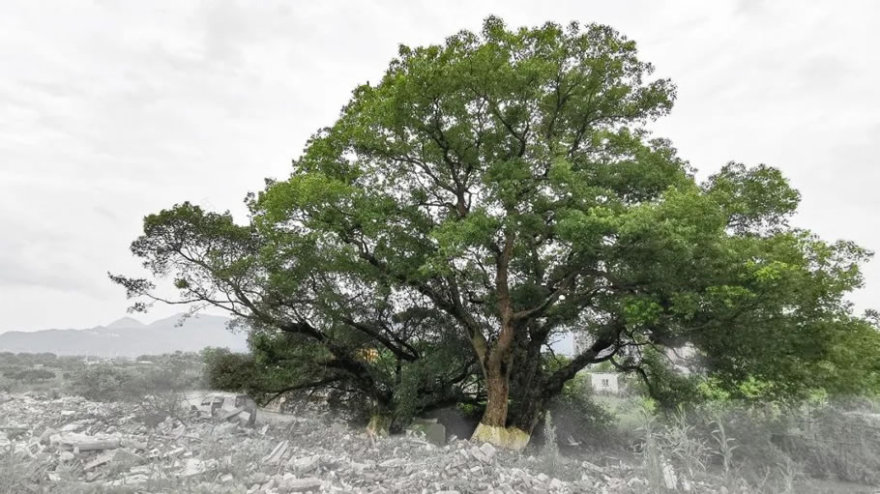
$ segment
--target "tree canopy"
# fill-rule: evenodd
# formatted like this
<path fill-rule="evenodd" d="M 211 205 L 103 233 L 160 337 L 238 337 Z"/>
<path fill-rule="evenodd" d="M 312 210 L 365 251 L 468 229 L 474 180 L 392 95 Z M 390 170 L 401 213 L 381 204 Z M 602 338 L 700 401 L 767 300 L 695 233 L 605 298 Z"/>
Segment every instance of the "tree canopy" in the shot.
<path fill-rule="evenodd" d="M 379 83 L 358 86 L 335 124 L 318 132 L 294 162 L 292 175 L 249 197 L 250 221 L 245 225 L 186 203 L 146 218 L 144 233 L 131 247 L 154 277 L 172 276 L 181 298 L 158 298 L 152 280 L 115 277 L 134 296 L 221 307 L 253 325 L 251 341 L 257 355 L 283 373 L 291 388 L 332 385 L 365 396 L 381 410 L 418 410 L 458 400 L 485 400 L 485 412 L 475 437 L 510 447 L 523 447 L 543 410 L 577 372 L 592 363 L 607 362 L 644 378 L 659 396 L 670 366 L 665 349 L 692 347 L 706 373 L 724 388 L 737 391 L 746 382 L 760 382 L 764 393 L 789 397 L 818 386 L 842 383 L 842 372 L 867 376 L 878 360 L 855 348 L 859 341 L 877 347 L 876 327 L 853 315 L 844 295 L 861 284 L 859 266 L 870 254 L 850 242 L 828 243 L 787 223 L 800 198 L 777 169 L 731 163 L 701 184 L 668 140 L 652 138 L 647 125 L 671 111 L 676 89 L 669 80 L 652 78 L 653 67 L 637 58 L 636 44 L 607 26 L 571 24 L 509 30 L 500 19 L 489 17 L 480 34 L 462 31 L 436 46 L 402 47 Z M 547 358 L 548 342 L 561 333 L 585 334 L 589 344 L 571 359 Z"/>

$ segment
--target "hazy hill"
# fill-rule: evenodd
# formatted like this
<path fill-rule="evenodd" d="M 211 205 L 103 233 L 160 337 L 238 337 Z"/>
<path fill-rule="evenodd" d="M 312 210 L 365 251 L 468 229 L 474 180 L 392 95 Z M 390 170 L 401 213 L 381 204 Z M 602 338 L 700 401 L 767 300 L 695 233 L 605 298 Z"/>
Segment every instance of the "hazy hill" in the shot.
<path fill-rule="evenodd" d="M 89 355 L 103 357 L 115 357 L 119 356 L 134 357 L 147 354 L 159 354 L 180 351 L 198 351 L 207 346 L 224 347 L 237 351 L 246 351 L 246 335 L 239 333 L 232 333 L 225 328 L 227 318 L 209 315 L 201 315 L 187 319 L 181 327 L 176 326 L 181 317 L 177 315 L 147 325 L 127 316 L 108 325 L 87 329 L 44 330 L 32 332 L 10 331 L 0 334 L 0 351 L 32 353 L 50 352 L 59 355 Z"/>

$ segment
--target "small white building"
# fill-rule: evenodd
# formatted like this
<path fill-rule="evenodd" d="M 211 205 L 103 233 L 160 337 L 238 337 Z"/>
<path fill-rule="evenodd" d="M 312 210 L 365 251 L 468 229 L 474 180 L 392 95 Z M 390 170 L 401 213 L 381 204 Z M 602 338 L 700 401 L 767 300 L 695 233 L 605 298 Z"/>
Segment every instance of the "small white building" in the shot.
<path fill-rule="evenodd" d="M 594 373 L 590 373 L 590 381 L 593 391 L 597 393 L 618 394 L 621 392 L 620 373 L 610 373 L 596 372 Z"/>

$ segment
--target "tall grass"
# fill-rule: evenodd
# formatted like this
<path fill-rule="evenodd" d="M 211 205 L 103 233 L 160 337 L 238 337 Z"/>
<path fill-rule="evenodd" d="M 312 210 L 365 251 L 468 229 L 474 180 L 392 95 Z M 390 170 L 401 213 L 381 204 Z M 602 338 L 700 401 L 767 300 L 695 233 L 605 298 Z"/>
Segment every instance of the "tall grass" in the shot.
<path fill-rule="evenodd" d="M 17 450 L 12 443 L 0 449 L 0 494 L 24 494 L 42 492 L 43 488 L 39 484 L 46 476 L 48 468 L 44 463 L 39 462 L 23 451 Z"/>
<path fill-rule="evenodd" d="M 786 493 L 827 491 L 810 489 L 821 479 L 841 488 L 853 488 L 850 483 L 880 486 L 880 415 L 870 410 L 857 410 L 827 403 L 789 408 L 728 404 L 724 408 L 716 405 L 695 408 L 663 416 L 645 412 L 643 416 L 643 437 L 641 441 L 642 471 L 651 492 L 657 493 L 687 490 L 695 483 L 702 482 L 724 487 L 727 492 Z"/>
<path fill-rule="evenodd" d="M 554 477 L 558 476 L 561 469 L 562 460 L 559 449 L 557 439 L 557 431 L 551 414 L 548 410 L 545 415 L 543 431 L 544 443 L 541 449 L 541 458 L 542 470 L 547 474 Z"/>

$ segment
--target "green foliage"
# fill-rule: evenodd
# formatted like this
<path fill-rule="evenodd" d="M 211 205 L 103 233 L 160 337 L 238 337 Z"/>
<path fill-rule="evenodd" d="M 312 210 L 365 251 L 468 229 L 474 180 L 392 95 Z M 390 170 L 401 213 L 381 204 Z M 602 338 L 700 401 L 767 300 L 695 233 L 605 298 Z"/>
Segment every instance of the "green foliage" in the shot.
<path fill-rule="evenodd" d="M 875 486 L 880 485 L 880 420 L 874 410 L 828 403 L 823 406 L 814 407 L 801 414 L 800 427 L 792 433 L 778 439 L 779 444 L 793 460 L 804 465 L 804 469 L 815 477 L 836 479 Z"/>
<path fill-rule="evenodd" d="M 539 443 L 553 442 L 557 448 L 561 445 L 563 449 L 615 447 L 618 439 L 615 429 L 617 418 L 613 413 L 593 399 L 591 386 L 586 375 L 578 375 L 566 384 L 562 393 L 551 401 L 548 407 L 548 415 L 552 415 L 553 425 L 553 435 L 547 435 L 547 426 L 545 421 L 543 428 L 538 430 L 534 439 Z"/>
<path fill-rule="evenodd" d="M 469 379 L 479 371 L 469 359 L 461 359 L 462 349 L 467 347 L 467 341 L 451 336 L 424 348 L 423 351 L 430 352 L 430 357 L 403 364 L 394 389 L 394 412 L 395 426 L 408 423 L 415 416 L 440 404 L 462 402 L 473 397 L 460 389 L 443 388 L 436 385 L 438 381 L 455 381 L 461 376 L 465 376 Z"/>
<path fill-rule="evenodd" d="M 103 365 L 99 364 L 85 367 L 73 377 L 71 384 L 73 392 L 90 400 L 108 402 L 133 400 L 140 397 L 134 385 L 136 378 L 135 374 L 131 370 L 111 365 Z"/>
<path fill-rule="evenodd" d="M 25 370 L 13 371 L 4 371 L 4 376 L 10 379 L 20 381 L 43 381 L 56 378 L 56 374 L 50 370 L 44 369 L 23 369 Z"/>
<path fill-rule="evenodd" d="M 168 392 L 177 393 L 198 388 L 201 383 L 203 370 L 198 354 L 177 352 L 175 353 L 156 356 L 151 356 L 150 365 L 136 367 L 133 371 L 136 377 L 134 385 L 138 393 L 151 394 L 158 392 Z"/>
<path fill-rule="evenodd" d="M 668 468 L 668 464 L 661 440 L 662 434 L 655 429 L 657 425 L 650 416 L 646 416 L 643 428 L 644 434 L 644 441 L 641 446 L 642 460 L 642 467 L 651 493 L 659 494 L 667 491 L 664 475 L 664 470 Z"/>
<path fill-rule="evenodd" d="M 670 416 L 665 428 L 664 433 L 657 438 L 673 463 L 679 470 L 687 473 L 689 477 L 693 478 L 706 470 L 712 453 L 712 444 L 704 437 L 700 437 L 696 430 L 696 426 L 690 423 L 684 410 L 680 409 L 677 413 Z"/>
<path fill-rule="evenodd" d="M 209 389 L 236 392 L 250 392 L 249 386 L 256 380 L 256 366 L 253 357 L 245 354 L 233 353 L 225 349 L 206 349 L 202 352 L 205 365 L 205 380 Z"/>
<path fill-rule="evenodd" d="M 668 462 L 681 479 L 699 480 L 714 470 L 723 475 L 728 488 L 748 492 L 802 492 L 792 486 L 804 476 L 870 485 L 880 484 L 880 451 L 877 446 L 880 435 L 880 421 L 876 416 L 877 403 L 862 399 L 854 401 L 829 401 L 793 404 L 778 402 L 760 404 L 748 401 L 709 402 L 686 410 L 680 409 L 661 419 L 649 418 L 643 448 L 648 476 L 653 479 L 653 485 L 662 485 L 662 465 Z M 808 479 L 801 488 L 808 486 L 814 482 Z"/>
<path fill-rule="evenodd" d="M 72 374 L 69 385 L 71 393 L 80 395 L 90 400 L 107 402 L 120 401 L 142 402 L 147 395 L 172 401 L 184 391 L 198 388 L 201 380 L 202 370 L 197 354 L 177 353 L 150 357 L 152 365 L 107 362 L 82 366 Z"/>
<path fill-rule="evenodd" d="M 722 206 L 729 218 L 728 223 L 730 227 L 740 231 L 751 231 L 757 229 L 770 230 L 784 226 L 783 218 L 790 214 L 794 213 L 800 200 L 800 193 L 789 187 L 788 183 L 779 170 L 763 165 L 750 169 L 740 163 L 728 163 L 719 173 L 712 176 L 706 188 L 710 196 Z"/>
<path fill-rule="evenodd" d="M 291 176 L 249 196 L 250 221 L 237 225 L 229 213 L 212 213 L 186 202 L 148 217 L 132 249 L 155 279 L 171 278 L 181 301 L 227 310 L 253 329 L 251 358 L 226 356 L 216 362 L 218 385 L 269 391 L 320 388 L 358 397 L 370 408 L 407 417 L 424 407 L 460 398 L 482 399 L 482 379 L 491 374 L 511 382 L 509 395 L 488 398 L 512 402 L 516 425 L 530 430 L 541 412 L 582 367 L 604 361 L 642 378 L 651 394 L 666 408 L 695 397 L 701 379 L 679 377 L 664 351 L 689 345 L 714 390 L 736 399 L 796 399 L 815 392 L 877 392 L 879 335 L 871 324 L 852 315 L 844 296 L 862 283 L 859 267 L 871 254 L 849 242 L 829 243 L 786 224 L 801 198 L 777 169 L 731 163 L 700 185 L 670 142 L 652 137 L 646 125 L 670 111 L 677 92 L 669 80 L 652 78 L 653 66 L 639 59 L 635 43 L 609 27 L 595 24 L 508 29 L 499 18 L 489 17 L 480 33 L 461 31 L 435 46 L 402 47 L 378 83 L 358 86 L 336 122 L 314 135 L 294 164 Z M 591 345 L 569 361 L 546 361 L 541 353 L 552 337 L 566 331 L 584 334 Z M 156 301 L 154 281 L 113 276 L 133 296 Z"/>

